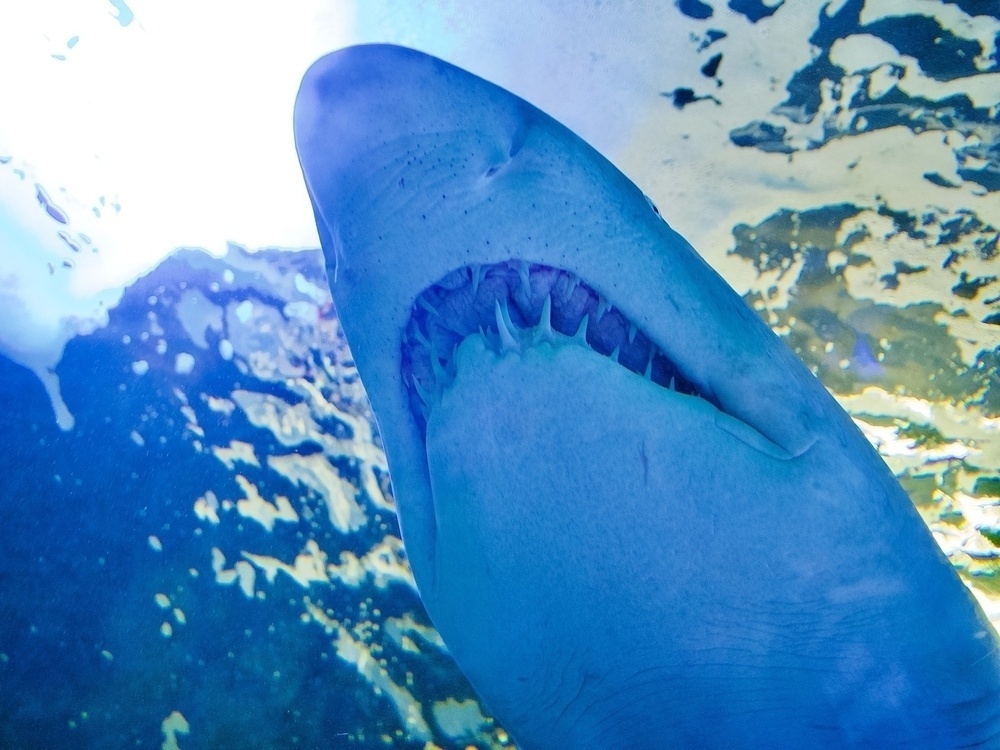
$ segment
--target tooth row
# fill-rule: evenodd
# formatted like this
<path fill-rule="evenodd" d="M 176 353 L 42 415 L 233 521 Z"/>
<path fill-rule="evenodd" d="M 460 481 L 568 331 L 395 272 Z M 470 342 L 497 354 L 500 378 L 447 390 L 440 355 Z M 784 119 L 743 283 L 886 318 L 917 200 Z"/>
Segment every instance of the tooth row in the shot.
<path fill-rule="evenodd" d="M 495 337 L 492 329 L 479 328 L 479 334 L 500 353 L 522 352 L 525 347 L 544 342 L 555 343 L 558 336 L 566 340 L 590 348 L 587 338 L 591 318 L 589 314 L 584 315 L 572 337 L 559 334 L 552 328 L 552 294 L 545 297 L 538 322 L 531 329 L 521 329 L 512 320 L 507 300 L 494 299 L 494 321 L 496 328 Z M 427 349 L 435 382 L 442 387 L 449 385 L 454 376 L 441 362 L 452 363 L 457 344 L 453 346 L 450 353 L 442 358 L 416 325 L 414 329 L 414 338 Z M 653 359 L 660 353 L 655 347 L 650 347 L 643 375 L 648 379 L 652 378 Z M 615 363 L 620 363 L 621 344 L 608 355 Z M 633 326 L 629 338 L 630 345 L 634 340 L 635 335 Z M 676 385 L 672 376 L 669 386 L 673 391 Z"/>
<path fill-rule="evenodd" d="M 574 274 L 536 265 L 542 292 L 548 284 L 549 292 L 541 299 L 541 310 L 536 324 L 525 320 L 525 329 L 514 323 L 506 294 L 516 298 L 518 318 L 524 320 L 524 310 L 537 306 L 539 295 L 532 288 L 532 268 L 526 261 L 513 261 L 497 266 L 472 265 L 449 276 L 417 298 L 407 331 L 407 343 L 404 347 L 404 369 L 416 406 L 425 419 L 431 404 L 454 379 L 454 354 L 463 337 L 477 331 L 498 353 L 519 352 L 531 345 L 560 340 L 594 348 L 587 339 L 592 320 L 596 327 L 613 308 L 609 302 L 585 285 L 586 295 L 573 298 L 582 283 Z M 643 342 L 643 349 L 648 344 L 645 366 L 638 371 L 647 378 L 673 390 L 677 389 L 677 380 L 670 372 L 673 366 L 651 342 Z M 626 325 L 621 332 L 622 339 L 607 356 L 621 365 L 622 346 L 633 347 L 639 332 L 635 324 L 619 316 L 605 326 Z M 574 311 L 585 310 L 573 335 L 563 335 L 553 328 L 553 294 L 563 306 L 561 316 L 575 317 Z M 487 293 L 505 295 L 493 300 L 492 321 L 487 328 L 477 312 L 488 299 L 479 299 L 481 286 L 487 277 L 493 279 Z M 439 305 L 453 311 L 467 309 L 467 313 L 451 321 Z M 627 368 L 635 369 L 637 352 L 633 351 Z M 654 374 L 654 361 L 658 356 L 664 359 Z M 685 393 L 694 392 L 689 383 L 680 389 Z"/>

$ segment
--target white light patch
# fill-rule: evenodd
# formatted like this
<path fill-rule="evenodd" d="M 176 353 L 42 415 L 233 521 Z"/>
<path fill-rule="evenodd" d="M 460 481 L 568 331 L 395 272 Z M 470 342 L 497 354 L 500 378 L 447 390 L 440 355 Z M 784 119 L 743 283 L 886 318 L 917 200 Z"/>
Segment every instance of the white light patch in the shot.
<path fill-rule="evenodd" d="M 294 150 L 290 115 L 301 76 L 317 57 L 352 40 L 354 8 L 351 0 L 313 0 L 287 5 L 248 0 L 218 2 L 130 0 L 131 23 L 108 2 L 65 0 L 0 4 L 0 69 L 18 73 L 0 77 L 0 101 L 4 102 L 0 141 L 0 352 L 31 368 L 44 382 L 62 428 L 71 428 L 74 419 L 62 402 L 53 369 L 68 338 L 106 324 L 106 310 L 119 301 L 123 287 L 180 246 L 199 246 L 221 256 L 231 239 L 255 246 L 316 246 L 315 227 Z M 41 186 L 65 223 L 48 214 L 35 196 Z"/>
<path fill-rule="evenodd" d="M 449 738 L 457 740 L 467 740 L 475 738 L 488 726 L 489 722 L 483 714 L 477 702 L 472 699 L 459 701 L 454 698 L 449 698 L 443 701 L 436 702 L 432 707 L 432 712 L 438 725 Z"/>
<path fill-rule="evenodd" d="M 246 324 L 251 319 L 253 312 L 253 302 L 246 300 L 237 305 L 234 309 L 234 313 L 236 317 L 241 323 Z"/>
<path fill-rule="evenodd" d="M 295 244 L 316 244 L 313 223 L 294 152 L 290 115 L 301 75 L 318 56 L 351 41 L 353 3 L 311 1 L 287 6 L 255 0 L 224 0 L 206 5 L 195 0 L 181 0 L 167 4 L 146 0 L 129 2 L 136 20 L 124 28 L 110 16 L 107 3 L 44 0 L 19 7 L 6 4 L 0 14 L 0 67 L 32 74 L 3 77 L 0 87 L 6 106 L 0 139 L 0 150 L 24 160 L 53 195 L 67 189 L 64 206 L 73 226 L 90 233 L 103 258 L 82 271 L 75 282 L 83 289 L 101 288 L 108 279 L 124 282 L 179 245 L 199 245 L 220 253 L 231 238 L 262 245 L 291 240 Z M 63 48 L 63 40 L 80 37 L 71 50 Z M 65 61 L 51 57 L 57 51 L 65 53 Z"/>
<path fill-rule="evenodd" d="M 190 353 L 182 352 L 177 355 L 175 359 L 175 371 L 177 374 L 184 375 L 189 374 L 193 371 L 195 363 L 195 359 Z"/>
<path fill-rule="evenodd" d="M 184 716 L 180 712 L 175 710 L 161 722 L 161 731 L 164 737 L 164 740 L 161 746 L 163 750 L 180 750 L 177 735 L 189 735 L 191 730 L 189 723 Z"/>

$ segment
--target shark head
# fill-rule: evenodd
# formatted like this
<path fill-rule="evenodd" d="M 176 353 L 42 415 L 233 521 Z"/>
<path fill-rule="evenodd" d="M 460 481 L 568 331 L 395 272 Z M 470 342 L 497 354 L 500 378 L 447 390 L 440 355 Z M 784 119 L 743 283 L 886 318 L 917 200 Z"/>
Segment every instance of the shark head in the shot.
<path fill-rule="evenodd" d="M 343 49 L 316 62 L 304 78 L 295 107 L 296 144 L 327 262 L 333 297 L 385 443 L 405 546 L 425 606 L 456 659 L 489 707 L 528 748 L 645 747 L 755 743 L 839 746 L 879 740 L 885 747 L 927 737 L 949 741 L 992 736 L 998 669 L 991 629 L 939 551 L 891 473 L 828 392 L 621 172 L 568 129 L 518 97 L 452 65 L 412 50 L 385 44 Z M 943 612 L 949 648 L 926 636 Z"/>

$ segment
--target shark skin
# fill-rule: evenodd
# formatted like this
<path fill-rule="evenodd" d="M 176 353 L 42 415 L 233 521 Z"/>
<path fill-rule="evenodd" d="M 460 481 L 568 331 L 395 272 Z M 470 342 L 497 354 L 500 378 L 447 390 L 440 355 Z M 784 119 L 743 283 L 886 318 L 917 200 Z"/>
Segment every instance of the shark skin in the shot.
<path fill-rule="evenodd" d="M 327 262 L 334 300 L 385 443 L 406 551 L 426 609 L 457 662 L 487 706 L 521 746 L 533 750 L 711 747 L 1000 747 L 1000 664 L 995 633 L 884 463 L 822 385 L 658 213 L 634 184 L 572 132 L 511 93 L 431 56 L 386 44 L 346 48 L 318 60 L 305 75 L 295 106 L 294 137 Z M 621 364 L 633 335 L 677 372 L 657 378 Z M 432 319 L 465 330 L 451 352 L 440 357 L 420 327 Z M 609 303 L 629 333 L 603 334 L 594 328 Z M 429 345 L 436 382 L 416 365 L 422 343 Z M 573 335 L 585 295 L 590 315 Z M 520 273 L 520 288 L 496 280 Z M 463 315 L 496 324 L 458 323 Z"/>

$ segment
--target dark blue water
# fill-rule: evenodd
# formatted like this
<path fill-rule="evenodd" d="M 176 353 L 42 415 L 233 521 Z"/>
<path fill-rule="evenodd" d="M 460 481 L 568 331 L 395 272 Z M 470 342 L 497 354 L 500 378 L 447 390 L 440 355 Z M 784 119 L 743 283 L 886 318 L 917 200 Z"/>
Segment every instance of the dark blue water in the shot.
<path fill-rule="evenodd" d="M 219 332 L 209 331 L 209 350 L 194 348 L 171 310 L 183 289 L 196 287 L 221 305 L 235 297 L 285 301 L 264 282 L 213 292 L 224 263 L 207 270 L 174 257 L 130 288 L 105 328 L 70 341 L 57 370 L 66 402 L 77 421 L 70 433 L 57 429 L 45 391 L 31 372 L 0 357 L 0 410 L 5 430 L 0 438 L 0 494 L 4 510 L 0 541 L 0 748 L 160 748 L 162 720 L 179 710 L 193 728 L 190 736 L 177 736 L 182 748 L 385 747 L 384 734 L 398 747 L 423 747 L 423 741 L 404 739 L 400 717 L 389 702 L 340 657 L 323 628 L 301 620 L 305 592 L 345 622 L 359 622 L 366 598 L 383 618 L 408 614 L 426 622 L 415 593 L 403 586 L 314 587 L 308 592 L 281 574 L 272 586 L 259 573 L 256 586 L 267 599 L 247 599 L 237 586 L 217 585 L 210 563 L 212 547 L 224 550 L 230 568 L 241 549 L 292 561 L 308 539 L 316 539 L 334 563 L 343 549 L 361 556 L 388 533 L 398 535 L 393 514 L 384 512 L 356 533 L 343 536 L 329 525 L 323 504 L 266 466 L 266 456 L 291 453 L 268 432 L 252 425 L 238 407 L 228 416 L 211 410 L 199 393 L 226 397 L 235 388 L 282 396 L 289 404 L 299 399 L 280 382 L 256 378 L 218 355 Z M 231 472 L 203 446 L 227 446 L 232 439 L 252 443 L 262 467 L 237 466 L 267 499 L 286 494 L 300 514 L 300 523 L 277 523 L 272 533 L 230 511 L 217 526 L 203 522 L 192 512 L 193 502 L 210 488 L 220 499 L 240 497 Z M 425 701 L 470 693 L 444 654 L 405 658 L 390 643 L 378 644 L 394 682 L 405 684 L 407 671 L 418 678 L 410 693 Z M 169 354 L 155 355 L 156 335 L 143 342 L 152 297 Z M 196 352 L 196 367 L 188 376 L 175 373 L 173 354 L 182 349 Z M 185 393 L 205 436 L 187 430 L 176 388 Z M 351 480 L 352 462 L 339 456 L 330 462 Z M 136 377 L 131 363 L 147 355 L 150 371 Z M 162 610 L 154 599 L 159 592 L 170 597 L 170 607 Z M 296 449 L 308 453 L 321 449 L 308 441 Z M 163 621 L 172 625 L 170 638 L 159 632 Z M 173 607 L 183 610 L 186 625 L 174 618 Z M 312 523 L 303 519 L 309 505 L 315 513 Z M 149 537 L 158 538 L 162 551 L 152 549 Z M 130 436 L 133 429 L 144 438 L 141 446 Z"/>

